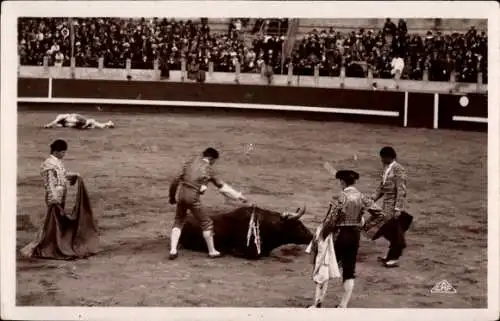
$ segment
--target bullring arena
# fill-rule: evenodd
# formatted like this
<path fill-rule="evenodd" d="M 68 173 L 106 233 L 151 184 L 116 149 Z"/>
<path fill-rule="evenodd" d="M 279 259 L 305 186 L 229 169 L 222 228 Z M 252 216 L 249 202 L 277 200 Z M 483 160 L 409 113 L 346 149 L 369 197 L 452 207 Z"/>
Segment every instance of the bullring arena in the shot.
<path fill-rule="evenodd" d="M 485 308 L 487 304 L 487 143 L 486 124 L 478 120 L 487 117 L 486 94 L 482 93 L 413 92 L 403 87 L 415 84 L 401 81 L 402 90 L 340 89 L 286 87 L 286 75 L 275 77 L 275 82 L 282 81 L 283 85 L 254 84 L 242 74 L 239 84 L 218 84 L 209 74 L 204 84 L 178 80 L 162 81 L 140 80 L 136 73 L 131 80 L 70 79 L 61 72 L 48 77 L 31 77 L 21 72 L 18 84 L 18 190 L 17 251 L 29 242 L 43 222 L 45 211 L 39 167 L 53 139 L 64 138 L 69 146 L 65 164 L 68 169 L 80 173 L 88 188 L 100 236 L 100 253 L 87 259 L 72 261 L 52 261 L 17 259 L 17 305 L 60 306 L 305 307 L 311 303 L 314 293 L 311 277 L 311 265 L 302 245 L 286 245 L 275 250 L 270 257 L 250 261 L 229 256 L 210 261 L 205 254 L 181 249 L 178 260 L 168 261 L 169 234 L 175 209 L 168 201 L 169 184 L 185 159 L 211 145 L 222 153 L 217 168 L 221 175 L 259 206 L 275 211 L 294 210 L 306 202 L 309 211 L 301 219 L 311 231 L 321 222 L 328 207 L 328 202 L 338 185 L 322 167 L 328 160 L 337 168 L 349 168 L 360 172 L 359 190 L 371 193 L 379 180 L 381 168 L 378 152 L 381 146 L 392 145 L 397 150 L 400 162 L 408 169 L 408 211 L 416 218 L 407 235 L 408 246 L 398 269 L 383 269 L 375 259 L 386 250 L 386 241 L 362 240 L 358 259 L 356 287 L 349 307 L 357 308 Z M 40 129 L 59 113 L 77 112 L 100 121 L 112 120 L 117 128 L 101 130 Z M 202 201 L 210 215 L 229 211 L 239 205 L 228 202 L 210 187 Z M 262 111 L 269 104 L 281 106 L 310 106 L 341 111 L 305 112 Z M 334 307 L 341 293 L 339 282 L 333 281 L 323 307 Z M 457 292 L 445 296 L 430 293 L 435 284 L 445 279 Z M 461 96 L 468 96 L 469 107 L 458 104 Z M 294 91 L 305 98 L 287 98 Z M 232 104 L 241 104 L 246 109 L 236 109 Z"/>

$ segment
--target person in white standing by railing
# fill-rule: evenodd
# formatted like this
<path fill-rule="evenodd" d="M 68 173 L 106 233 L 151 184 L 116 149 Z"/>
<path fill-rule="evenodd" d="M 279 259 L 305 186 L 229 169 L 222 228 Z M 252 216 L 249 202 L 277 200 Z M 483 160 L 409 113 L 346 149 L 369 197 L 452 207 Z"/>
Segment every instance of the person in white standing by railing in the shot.
<path fill-rule="evenodd" d="M 392 69 L 391 71 L 391 75 L 393 75 L 396 80 L 399 80 L 400 79 L 404 69 L 405 65 L 403 58 L 401 58 L 399 54 L 395 54 L 397 55 L 392 59 L 391 64 Z"/>
<path fill-rule="evenodd" d="M 63 66 L 64 58 L 64 54 L 58 50 L 55 53 L 54 57 L 55 63 L 54 61 L 54 66 L 60 68 Z"/>

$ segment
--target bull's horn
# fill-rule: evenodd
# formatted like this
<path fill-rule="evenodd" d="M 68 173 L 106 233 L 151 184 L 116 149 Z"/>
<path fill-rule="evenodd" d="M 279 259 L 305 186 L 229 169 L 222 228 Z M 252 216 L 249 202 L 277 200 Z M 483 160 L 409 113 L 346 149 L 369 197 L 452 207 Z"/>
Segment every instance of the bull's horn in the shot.
<path fill-rule="evenodd" d="M 300 207 L 294 212 L 290 212 L 286 211 L 281 214 L 282 217 L 286 219 L 300 219 L 300 217 L 304 215 L 306 211 L 306 206 L 305 203 L 303 208 L 300 208 Z"/>
<path fill-rule="evenodd" d="M 299 219 L 306 213 L 306 209 L 307 209 L 305 202 L 303 208 L 299 208 L 296 213 L 295 219 Z"/>

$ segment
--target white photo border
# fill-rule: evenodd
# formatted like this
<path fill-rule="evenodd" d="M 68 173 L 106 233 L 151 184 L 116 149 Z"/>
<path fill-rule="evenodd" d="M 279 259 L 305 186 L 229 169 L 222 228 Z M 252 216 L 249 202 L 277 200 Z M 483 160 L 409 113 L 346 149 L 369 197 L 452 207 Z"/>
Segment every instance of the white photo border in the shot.
<path fill-rule="evenodd" d="M 339 2 L 329 1 L 103 1 L 6 1 L 2 3 L 1 22 L 2 71 L 1 76 L 1 199 L 0 233 L 1 241 L 0 253 L 1 257 L 1 319 L 36 320 L 102 320 L 106 319 L 129 320 L 257 320 L 275 320 L 279 319 L 300 320 L 323 320 L 335 318 L 382 320 L 496 320 L 499 316 L 499 228 L 500 164 L 499 151 L 500 147 L 499 114 L 499 46 L 499 4 L 493 1 L 394 1 L 388 2 L 380 1 Z M 252 308 L 154 308 L 50 307 L 16 307 L 16 239 L 17 115 L 17 19 L 24 16 L 39 17 L 47 16 L 151 17 L 158 16 L 158 12 L 165 12 L 170 17 L 182 18 L 199 17 L 217 18 L 228 17 L 342 18 L 437 18 L 488 19 L 488 54 L 489 58 L 488 99 L 488 309 L 369 309 L 355 309 Z"/>

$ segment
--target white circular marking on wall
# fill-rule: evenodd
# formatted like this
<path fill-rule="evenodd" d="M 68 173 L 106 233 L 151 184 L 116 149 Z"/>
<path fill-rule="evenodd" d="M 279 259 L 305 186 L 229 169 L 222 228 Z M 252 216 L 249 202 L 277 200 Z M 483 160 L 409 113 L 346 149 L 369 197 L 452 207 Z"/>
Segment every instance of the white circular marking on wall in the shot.
<path fill-rule="evenodd" d="M 469 102 L 469 98 L 468 100 L 467 96 L 462 96 L 459 100 L 459 104 L 463 107 L 464 107 L 468 106 Z"/>

